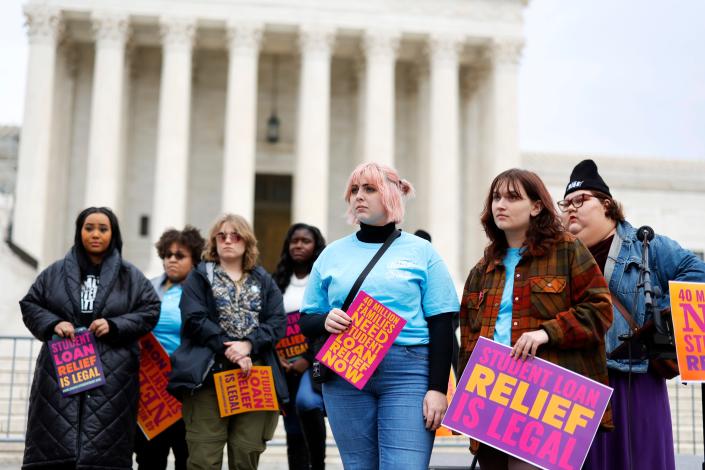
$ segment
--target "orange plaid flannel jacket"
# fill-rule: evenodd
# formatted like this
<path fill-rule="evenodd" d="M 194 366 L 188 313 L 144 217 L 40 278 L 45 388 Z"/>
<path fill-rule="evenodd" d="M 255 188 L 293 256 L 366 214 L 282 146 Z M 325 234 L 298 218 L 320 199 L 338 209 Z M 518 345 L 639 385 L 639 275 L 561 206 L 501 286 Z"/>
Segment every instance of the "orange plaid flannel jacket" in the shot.
<path fill-rule="evenodd" d="M 537 258 L 525 253 L 516 268 L 514 276 L 511 341 L 513 345 L 524 332 L 545 329 L 550 341 L 538 348 L 537 356 L 604 384 L 608 383 L 604 337 L 612 322 L 612 306 L 608 286 L 599 268 L 586 246 L 567 232 L 547 255 Z M 505 281 L 505 270 L 500 260 L 494 260 L 488 263 L 483 258 L 471 271 L 465 284 L 460 312 L 461 343 L 458 370 L 464 369 L 479 337 L 493 338 Z M 608 407 L 600 425 L 606 429 L 612 429 L 611 408 Z"/>

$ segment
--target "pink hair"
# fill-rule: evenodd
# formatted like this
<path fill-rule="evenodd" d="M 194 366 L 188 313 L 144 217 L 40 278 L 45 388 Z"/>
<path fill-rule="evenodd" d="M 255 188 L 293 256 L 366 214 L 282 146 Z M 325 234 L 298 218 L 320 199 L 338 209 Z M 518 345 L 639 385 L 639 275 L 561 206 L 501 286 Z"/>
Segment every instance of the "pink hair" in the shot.
<path fill-rule="evenodd" d="M 378 190 L 381 196 L 382 204 L 386 212 L 388 222 L 402 223 L 405 211 L 404 200 L 413 197 L 415 193 L 411 183 L 401 178 L 396 170 L 383 164 L 370 162 L 361 164 L 354 169 L 348 180 L 344 195 L 344 199 L 348 205 L 346 217 L 349 224 L 359 224 L 359 219 L 354 215 L 350 202 L 353 185 L 358 185 L 360 181 L 364 179 Z"/>

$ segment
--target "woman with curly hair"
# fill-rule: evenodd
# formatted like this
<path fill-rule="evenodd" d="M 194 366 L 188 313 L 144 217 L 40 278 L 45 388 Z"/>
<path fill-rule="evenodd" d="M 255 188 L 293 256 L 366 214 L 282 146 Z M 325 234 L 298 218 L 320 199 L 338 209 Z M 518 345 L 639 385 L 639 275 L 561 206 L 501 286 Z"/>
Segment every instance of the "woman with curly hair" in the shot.
<path fill-rule="evenodd" d="M 164 268 L 164 273 L 150 280 L 161 301 L 160 318 L 152 333 L 170 356 L 180 344 L 181 316 L 179 305 L 183 290 L 182 283 L 190 272 L 199 262 L 205 243 L 198 229 L 187 224 L 183 230 L 169 229 L 162 234 L 155 246 Z M 185 436 L 185 426 L 182 418 L 148 441 L 141 431 L 136 434 L 135 451 L 139 470 L 166 470 L 169 451 L 174 453 L 174 470 L 186 470 L 188 452 Z"/>
<path fill-rule="evenodd" d="M 608 288 L 595 261 L 583 243 L 563 230 L 552 200 L 544 184 L 536 174 L 526 170 L 512 169 L 499 174 L 492 182 L 480 220 L 490 241 L 483 257 L 471 271 L 465 285 L 460 313 L 461 340 L 459 366 L 459 374 L 464 369 L 479 337 L 483 336 L 512 348 L 511 356 L 522 360 L 536 356 L 605 384 L 607 377 L 604 336 L 612 321 L 612 312 Z M 487 445 L 472 441 L 471 450 L 477 454 L 481 468 L 515 470 L 535 468 L 529 464 Z M 609 407 L 602 419 L 601 426 L 611 428 L 611 413 Z"/>
<path fill-rule="evenodd" d="M 274 347 L 276 343 L 285 334 L 286 323 L 281 294 L 271 277 L 257 262 L 259 253 L 254 233 L 248 222 L 240 215 L 224 214 L 216 219 L 209 232 L 202 262 L 189 274 L 184 284 L 180 306 L 183 324 L 180 345 L 172 356 L 172 372 L 169 379 L 168 391 L 183 400 L 183 411 L 189 455 L 188 468 L 192 470 L 222 468 L 223 447 L 227 444 L 229 469 L 256 469 L 262 452 L 273 435 L 278 419 L 277 411 L 254 411 L 220 418 L 213 374 L 221 371 L 238 368 L 248 375 L 253 365 L 263 365 L 272 367 L 277 395 L 281 404 L 288 403 L 288 395 Z"/>
<path fill-rule="evenodd" d="M 289 358 L 280 357 L 280 362 L 286 373 L 290 397 L 290 401 L 284 420 L 287 439 L 287 456 L 290 470 L 317 470 L 325 468 L 326 434 L 323 399 L 320 390 L 314 389 L 309 368 L 314 359 L 312 354 L 308 351 L 302 355 Z M 297 318 L 313 264 L 325 247 L 325 241 L 318 228 L 302 223 L 296 223 L 288 229 L 282 248 L 280 260 L 273 275 L 274 280 L 282 292 L 285 310 L 290 317 Z"/>

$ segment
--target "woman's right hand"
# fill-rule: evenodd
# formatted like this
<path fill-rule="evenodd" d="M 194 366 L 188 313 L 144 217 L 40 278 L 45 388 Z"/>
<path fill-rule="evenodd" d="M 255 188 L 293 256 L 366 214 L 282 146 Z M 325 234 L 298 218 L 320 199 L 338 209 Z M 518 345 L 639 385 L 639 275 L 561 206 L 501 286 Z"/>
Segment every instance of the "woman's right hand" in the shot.
<path fill-rule="evenodd" d="M 340 309 L 334 308 L 328 314 L 325 323 L 325 328 L 327 332 L 334 334 L 338 334 L 343 332 L 347 330 L 350 325 L 352 321 L 350 317 L 346 313 Z"/>
<path fill-rule="evenodd" d="M 75 331 L 74 327 L 70 322 L 66 321 L 61 321 L 55 326 L 54 331 L 59 337 L 64 338 L 68 338 L 73 340 L 75 336 Z"/>
<path fill-rule="evenodd" d="M 289 371 L 291 366 L 290 366 L 289 362 L 285 359 L 278 353 L 277 352 L 277 357 L 280 365 L 284 370 L 287 374 Z"/>

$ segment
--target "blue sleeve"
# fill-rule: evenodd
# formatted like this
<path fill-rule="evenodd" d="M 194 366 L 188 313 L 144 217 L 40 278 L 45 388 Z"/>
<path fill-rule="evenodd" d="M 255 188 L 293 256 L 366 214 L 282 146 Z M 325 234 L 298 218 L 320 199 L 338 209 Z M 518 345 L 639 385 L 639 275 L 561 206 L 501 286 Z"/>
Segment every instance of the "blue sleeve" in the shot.
<path fill-rule="evenodd" d="M 327 313 L 331 310 L 328 299 L 327 285 L 324 285 L 320 271 L 320 266 L 322 262 L 322 257 L 320 257 L 314 264 L 305 291 L 300 312 L 307 314 L 320 314 Z"/>
<path fill-rule="evenodd" d="M 668 281 L 691 282 L 705 282 L 705 263 L 690 251 L 683 248 L 675 241 L 665 236 L 658 236 L 652 246 L 653 254 L 651 258 L 656 260 L 659 279 L 663 294 L 662 298 L 664 302 L 663 306 L 670 306 L 670 298 L 668 285 Z"/>
<path fill-rule="evenodd" d="M 438 314 L 452 312 L 458 312 L 460 307 L 458 298 L 453 281 L 444 262 L 435 250 L 429 244 L 429 257 L 426 281 L 422 287 L 422 307 L 426 318 Z"/>

